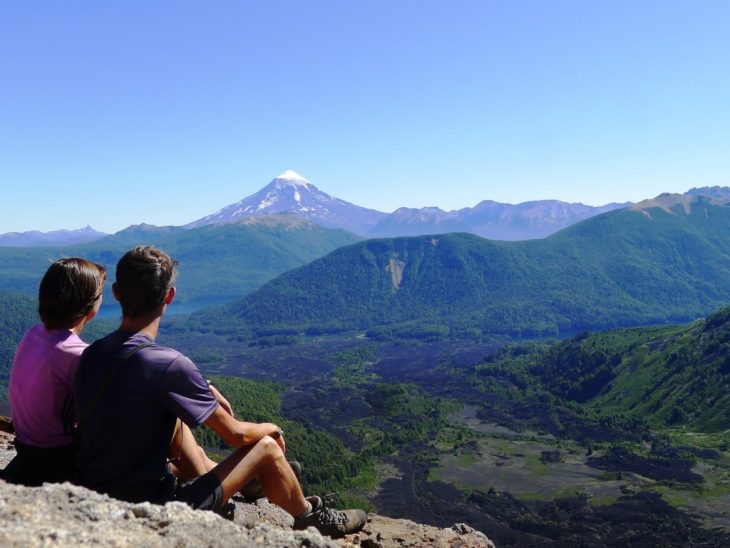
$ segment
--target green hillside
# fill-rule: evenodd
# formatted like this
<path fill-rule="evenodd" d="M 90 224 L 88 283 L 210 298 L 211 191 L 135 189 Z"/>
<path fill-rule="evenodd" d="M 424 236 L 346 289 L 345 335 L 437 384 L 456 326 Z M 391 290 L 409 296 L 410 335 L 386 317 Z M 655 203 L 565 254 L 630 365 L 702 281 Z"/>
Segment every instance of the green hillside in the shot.
<path fill-rule="evenodd" d="M 645 416 L 658 425 L 688 425 L 691 430 L 713 432 L 730 429 L 730 308 L 720 312 L 675 333 L 670 332 L 654 338 L 624 355 L 620 365 L 614 369 L 612 382 L 605 385 L 591 403 L 597 408 L 625 411 L 638 416 Z"/>
<path fill-rule="evenodd" d="M 615 327 L 687 321 L 702 316 L 730 302 L 730 208 L 701 197 L 667 196 L 628 209 L 615 211 L 584 221 L 546 239 L 520 242 L 493 242 L 468 234 L 370 240 L 345 247 L 294 271 L 285 273 L 235 304 L 197 316 L 200 322 L 214 325 L 236 319 L 248 327 L 250 333 L 301 331 L 368 329 L 373 337 L 409 334 L 417 337 L 501 335 L 518 336 L 552 336 Z"/>
<path fill-rule="evenodd" d="M 495 387 L 528 397 L 583 404 L 598 415 L 626 415 L 638 418 L 657 428 L 682 425 L 699 432 L 716 432 L 730 429 L 730 307 L 702 320 L 680 327 L 625 329 L 582 335 L 553 344 L 507 347 L 476 368 L 471 382 L 482 387 Z"/>
<path fill-rule="evenodd" d="M 33 325 L 39 321 L 35 301 L 29 297 L 0 291 L 0 402 L 5 402 L 7 398 L 7 385 L 16 347 L 25 332 Z"/>
<path fill-rule="evenodd" d="M 157 227 L 142 225 L 128 228 L 116 234 L 88 244 L 64 247 L 42 248 L 0 248 L 0 290 L 15 291 L 35 296 L 40 279 L 51 261 L 63 256 L 79 255 L 104 264 L 110 269 L 112 279 L 115 264 L 122 254 L 135 245 L 152 244 L 162 248 L 179 260 L 181 273 L 178 285 L 178 303 L 200 305 L 232 301 L 252 291 L 277 275 L 322 256 L 338 247 L 358 241 L 358 237 L 340 230 L 327 229 L 304 221 L 284 216 L 270 216 L 248 222 L 207 226 L 189 230 L 178 227 Z M 106 303 L 112 303 L 111 296 L 107 293 Z"/>

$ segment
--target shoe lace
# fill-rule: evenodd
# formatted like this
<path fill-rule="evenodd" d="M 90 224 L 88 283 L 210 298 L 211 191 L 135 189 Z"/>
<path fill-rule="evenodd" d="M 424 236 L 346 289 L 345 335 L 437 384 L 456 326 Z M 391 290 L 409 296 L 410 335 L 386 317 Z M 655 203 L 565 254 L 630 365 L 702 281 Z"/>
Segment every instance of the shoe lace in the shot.
<path fill-rule="evenodd" d="M 336 497 L 337 493 L 335 492 L 322 496 L 321 498 L 322 502 L 322 506 L 320 510 L 320 515 L 323 521 L 337 525 L 344 525 L 347 521 L 347 515 L 342 511 L 337 510 L 332 507 L 332 503 Z"/>
<path fill-rule="evenodd" d="M 333 508 L 336 499 L 339 494 L 339 492 L 334 492 L 321 496 L 321 499 L 325 507 Z"/>

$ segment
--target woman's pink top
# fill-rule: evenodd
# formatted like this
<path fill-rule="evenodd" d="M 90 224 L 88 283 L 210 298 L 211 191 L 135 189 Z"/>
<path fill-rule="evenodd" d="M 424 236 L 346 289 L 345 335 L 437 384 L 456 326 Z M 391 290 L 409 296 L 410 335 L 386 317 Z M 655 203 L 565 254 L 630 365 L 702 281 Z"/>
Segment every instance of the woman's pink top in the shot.
<path fill-rule="evenodd" d="M 74 408 L 73 395 L 74 378 L 81 353 L 88 345 L 69 329 L 48 330 L 42 325 L 35 325 L 24 337 L 18 347 L 13 361 L 9 386 L 9 395 L 13 422 L 17 438 L 27 445 L 38 447 L 54 447 L 68 444 L 73 441 Z"/>

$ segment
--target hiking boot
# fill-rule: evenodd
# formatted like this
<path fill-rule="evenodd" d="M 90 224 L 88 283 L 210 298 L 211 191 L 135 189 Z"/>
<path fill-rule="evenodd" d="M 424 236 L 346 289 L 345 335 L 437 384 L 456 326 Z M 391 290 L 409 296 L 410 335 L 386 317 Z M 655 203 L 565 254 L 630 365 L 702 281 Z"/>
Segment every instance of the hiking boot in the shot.
<path fill-rule="evenodd" d="M 239 493 L 244 498 L 246 502 L 251 503 L 266 496 L 261 483 L 258 479 L 255 479 L 250 482 L 240 489 Z M 294 473 L 297 479 L 301 479 L 301 466 L 299 462 L 293 460 L 288 462 Z"/>
<path fill-rule="evenodd" d="M 224 504 L 219 508 L 214 510 L 214 512 L 222 517 L 227 520 L 233 521 L 235 517 L 235 511 L 236 507 L 234 503 L 229 502 Z"/>
<path fill-rule="evenodd" d="M 366 513 L 359 509 L 339 510 L 328 508 L 320 497 L 316 496 L 306 497 L 312 506 L 312 511 L 305 516 L 295 519 L 293 528 L 298 530 L 305 529 L 310 526 L 313 526 L 323 534 L 335 538 L 340 538 L 347 534 L 358 532 L 365 525 L 367 518 Z"/>

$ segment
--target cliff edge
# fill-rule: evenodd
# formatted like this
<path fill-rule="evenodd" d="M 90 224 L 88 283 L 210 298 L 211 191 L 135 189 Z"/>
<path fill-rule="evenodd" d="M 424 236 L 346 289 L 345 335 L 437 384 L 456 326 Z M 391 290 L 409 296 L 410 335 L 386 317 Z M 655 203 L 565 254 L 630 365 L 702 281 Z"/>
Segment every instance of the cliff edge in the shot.
<path fill-rule="evenodd" d="M 373 514 L 368 515 L 368 523 L 360 533 L 336 541 L 323 536 L 313 528 L 303 531 L 291 530 L 292 518 L 282 510 L 263 499 L 254 504 L 237 502 L 235 521 L 228 521 L 211 512 L 193 510 L 181 503 L 174 502 L 161 506 L 148 503 L 134 504 L 123 502 L 72 484 L 47 484 L 33 488 L 9 484 L 0 479 L 0 546 L 116 546 L 185 547 L 266 546 L 276 548 L 303 546 L 314 548 L 357 546 L 373 548 L 394 546 L 405 547 L 427 546 L 493 548 L 493 543 L 483 534 L 464 524 L 443 529 Z M 0 469 L 14 457 L 13 436 L 0 430 Z"/>

